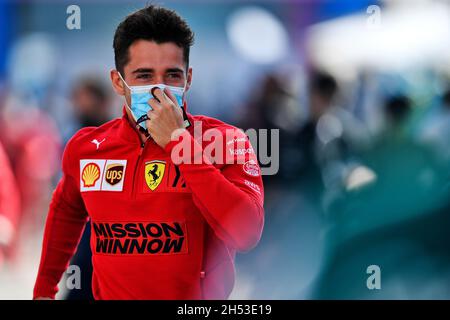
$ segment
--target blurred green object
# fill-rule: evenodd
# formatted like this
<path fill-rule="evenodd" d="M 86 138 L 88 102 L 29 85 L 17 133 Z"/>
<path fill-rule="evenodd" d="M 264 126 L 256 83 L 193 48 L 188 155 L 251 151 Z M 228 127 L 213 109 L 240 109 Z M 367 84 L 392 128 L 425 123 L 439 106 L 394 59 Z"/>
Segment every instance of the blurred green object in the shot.
<path fill-rule="evenodd" d="M 397 102 L 395 113 L 391 114 L 391 124 L 369 149 L 359 155 L 361 166 L 374 173 L 369 182 L 358 187 L 349 186 L 335 197 L 328 207 L 325 262 L 311 297 L 317 299 L 450 299 L 450 251 L 448 250 L 450 242 L 450 220 L 448 182 L 447 166 L 440 160 L 438 152 L 414 141 L 405 133 L 404 127 L 407 111 L 404 115 Z M 370 265 L 378 265 L 381 270 L 381 289 L 369 290 L 366 284 L 369 275 L 366 271 Z"/>

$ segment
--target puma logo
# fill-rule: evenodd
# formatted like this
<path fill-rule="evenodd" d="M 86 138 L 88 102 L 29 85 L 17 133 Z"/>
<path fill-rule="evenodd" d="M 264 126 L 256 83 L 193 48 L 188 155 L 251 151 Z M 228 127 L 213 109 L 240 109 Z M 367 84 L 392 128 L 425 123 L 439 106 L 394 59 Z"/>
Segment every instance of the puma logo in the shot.
<path fill-rule="evenodd" d="M 100 146 L 100 144 L 104 142 L 106 139 L 105 137 L 103 140 L 99 142 L 97 139 L 94 139 L 90 142 L 96 145 L 96 149 L 98 150 Z"/>

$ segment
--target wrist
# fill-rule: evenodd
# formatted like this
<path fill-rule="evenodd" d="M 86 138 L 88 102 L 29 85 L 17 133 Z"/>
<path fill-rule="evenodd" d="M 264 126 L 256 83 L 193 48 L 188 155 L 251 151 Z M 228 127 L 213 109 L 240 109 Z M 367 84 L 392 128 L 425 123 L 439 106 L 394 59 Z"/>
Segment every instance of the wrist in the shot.
<path fill-rule="evenodd" d="M 181 128 L 174 130 L 171 136 L 171 139 L 165 145 L 163 148 L 167 153 L 171 153 L 172 150 L 174 146 L 176 146 L 180 141 L 181 137 L 189 133 L 186 129 L 182 128 Z"/>

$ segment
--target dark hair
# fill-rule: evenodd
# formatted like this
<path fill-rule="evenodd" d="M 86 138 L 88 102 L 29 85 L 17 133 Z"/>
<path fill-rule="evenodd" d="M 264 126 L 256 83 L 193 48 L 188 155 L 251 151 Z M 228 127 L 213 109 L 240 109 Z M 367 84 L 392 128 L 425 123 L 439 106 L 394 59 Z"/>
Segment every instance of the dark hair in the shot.
<path fill-rule="evenodd" d="M 443 99 L 443 101 L 445 106 L 450 109 L 450 88 L 448 88 L 444 94 Z"/>
<path fill-rule="evenodd" d="M 194 40 L 194 34 L 188 25 L 175 11 L 152 5 L 150 5 L 127 16 L 118 26 L 115 32 L 113 44 L 115 59 L 115 65 L 117 70 L 122 73 L 124 66 L 129 62 L 128 49 L 135 41 L 142 39 L 156 42 L 157 44 L 171 42 L 183 49 L 184 60 L 187 68 L 189 64 L 189 56 L 190 48 L 193 44 Z"/>
<path fill-rule="evenodd" d="M 322 71 L 313 71 L 310 81 L 310 90 L 315 93 L 330 101 L 334 98 L 338 90 L 338 86 L 337 82 L 334 77 L 327 73 Z"/>
<path fill-rule="evenodd" d="M 80 91 L 85 90 L 95 99 L 100 102 L 104 102 L 108 100 L 110 92 L 109 91 L 109 86 L 101 79 L 94 76 L 88 75 L 82 77 L 77 80 L 74 86 L 72 91 L 72 95 L 73 95 Z"/>
<path fill-rule="evenodd" d="M 386 98 L 384 109 L 388 117 L 396 123 L 400 123 L 404 121 L 408 116 L 412 110 L 411 100 L 407 96 L 401 95 L 397 95 Z"/>

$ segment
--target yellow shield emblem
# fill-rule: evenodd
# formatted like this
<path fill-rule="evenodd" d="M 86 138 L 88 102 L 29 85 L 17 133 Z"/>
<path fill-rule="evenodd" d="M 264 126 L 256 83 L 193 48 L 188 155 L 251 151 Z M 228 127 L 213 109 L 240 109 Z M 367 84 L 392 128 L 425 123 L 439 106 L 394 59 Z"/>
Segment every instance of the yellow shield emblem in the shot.
<path fill-rule="evenodd" d="M 82 178 L 84 185 L 84 187 L 91 187 L 95 185 L 97 181 L 100 177 L 100 170 L 99 166 L 95 163 L 89 163 L 89 164 L 85 166 L 82 172 Z"/>
<path fill-rule="evenodd" d="M 145 179 L 148 187 L 153 191 L 158 187 L 162 180 L 164 175 L 166 164 L 164 161 L 154 160 L 155 161 L 146 162 L 145 167 Z"/>

